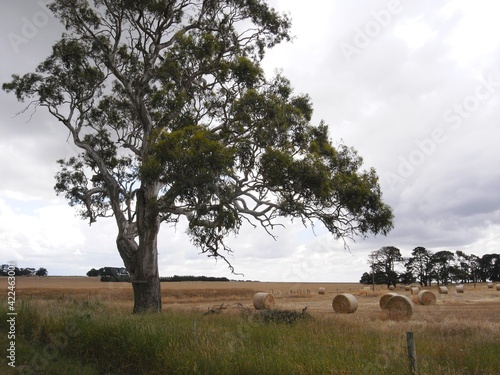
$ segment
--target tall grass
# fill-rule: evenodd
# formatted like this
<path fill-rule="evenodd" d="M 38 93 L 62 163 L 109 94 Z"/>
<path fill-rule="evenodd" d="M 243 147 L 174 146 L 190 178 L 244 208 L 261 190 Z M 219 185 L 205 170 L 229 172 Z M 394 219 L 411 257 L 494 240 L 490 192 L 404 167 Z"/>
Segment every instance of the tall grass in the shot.
<path fill-rule="evenodd" d="M 218 314 L 204 315 L 197 311 L 186 312 L 167 310 L 162 315 L 130 315 L 129 309 L 121 309 L 100 302 L 66 300 L 52 301 L 35 300 L 22 303 L 18 310 L 17 334 L 24 342 L 36 346 L 48 362 L 30 373 L 55 374 L 53 360 L 63 364 L 70 359 L 94 365 L 86 374 L 135 374 L 139 375 L 172 374 L 401 374 L 408 373 L 405 332 L 411 330 L 415 333 L 419 374 L 500 374 L 498 355 L 500 351 L 500 329 L 498 325 L 427 323 L 402 323 L 374 320 L 368 321 L 357 318 L 355 314 L 349 315 L 334 314 L 310 319 L 300 319 L 290 323 L 280 323 L 256 318 L 255 314 L 238 308 L 227 309 Z M 21 366 L 29 374 L 32 359 L 23 355 Z M 6 306 L 1 306 L 0 313 L 6 316 Z M 1 321 L 1 326 L 4 333 L 5 322 Z"/>

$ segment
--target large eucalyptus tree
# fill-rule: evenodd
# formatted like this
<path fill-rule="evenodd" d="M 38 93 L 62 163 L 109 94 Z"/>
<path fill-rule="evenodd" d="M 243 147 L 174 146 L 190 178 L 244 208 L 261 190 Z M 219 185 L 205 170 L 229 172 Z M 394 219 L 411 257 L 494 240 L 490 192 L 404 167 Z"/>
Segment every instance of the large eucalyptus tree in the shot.
<path fill-rule="evenodd" d="M 51 55 L 32 73 L 16 75 L 2 87 L 33 106 L 44 108 L 69 131 L 72 140 L 82 153 L 58 162 L 61 168 L 56 177 L 55 191 L 65 196 L 71 205 L 79 207 L 82 217 L 94 223 L 99 217 L 113 216 L 117 225 L 117 249 L 132 279 L 134 294 L 134 312 L 162 310 L 157 253 L 157 237 L 162 223 L 176 223 L 184 216 L 189 224 L 188 233 L 194 244 L 210 256 L 223 257 L 230 250 L 223 241 L 230 232 L 237 232 L 244 221 L 261 226 L 270 233 L 279 216 L 299 218 L 305 222 L 322 222 L 336 239 L 371 233 L 386 234 L 392 227 L 392 211 L 382 200 L 377 175 L 373 169 L 361 170 L 362 160 L 353 149 L 343 146 L 333 147 L 326 124 L 311 125 L 312 107 L 308 95 L 294 95 L 289 81 L 281 75 L 266 79 L 260 64 L 267 49 L 289 39 L 290 20 L 259 0 L 56 0 L 48 7 L 68 30 L 53 47 Z"/>

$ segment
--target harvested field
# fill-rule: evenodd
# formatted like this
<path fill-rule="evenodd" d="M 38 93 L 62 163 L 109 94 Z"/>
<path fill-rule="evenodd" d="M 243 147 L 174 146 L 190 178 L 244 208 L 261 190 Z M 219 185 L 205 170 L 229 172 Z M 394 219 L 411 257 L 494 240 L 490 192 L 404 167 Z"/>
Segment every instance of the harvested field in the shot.
<path fill-rule="evenodd" d="M 162 300 L 166 309 L 183 309 L 205 311 L 223 303 L 231 306 L 240 304 L 253 309 L 253 297 L 256 292 L 264 291 L 274 295 L 276 309 L 301 310 L 306 307 L 310 315 L 326 315 L 335 314 L 331 305 L 333 297 L 340 293 L 349 293 L 355 296 L 358 302 L 358 310 L 351 316 L 365 319 L 376 320 L 380 319 L 381 309 L 379 305 L 380 298 L 390 291 L 384 286 L 376 286 L 375 291 L 363 289 L 363 285 L 356 283 L 290 283 L 268 282 L 162 282 Z M 130 283 L 102 283 L 99 278 L 77 277 L 17 277 L 16 282 L 16 296 L 18 301 L 25 299 L 63 299 L 67 298 L 101 300 L 132 309 L 132 287 Z M 472 316 L 480 316 L 483 321 L 500 322 L 500 293 L 488 287 L 487 283 L 478 283 L 475 289 L 472 284 L 467 285 L 467 294 L 439 294 L 437 286 L 425 287 L 436 294 L 436 304 L 431 306 L 415 305 L 411 321 L 435 322 L 453 319 L 468 319 Z M 411 296 L 411 292 L 406 290 L 401 284 L 393 291 L 402 295 Z M 7 278 L 0 276 L 0 284 L 4 289 L 7 285 Z M 320 287 L 326 288 L 325 294 L 318 293 Z"/>

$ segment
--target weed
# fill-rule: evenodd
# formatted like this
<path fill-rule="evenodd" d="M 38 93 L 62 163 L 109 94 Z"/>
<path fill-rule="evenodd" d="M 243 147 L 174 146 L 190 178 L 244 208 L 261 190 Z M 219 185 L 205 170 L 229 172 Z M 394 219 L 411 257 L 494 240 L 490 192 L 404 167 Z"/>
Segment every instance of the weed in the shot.
<path fill-rule="evenodd" d="M 263 322 L 264 323 L 291 324 L 299 320 L 312 319 L 311 314 L 307 313 L 306 308 L 300 312 L 293 310 L 278 310 L 280 309 L 260 311 L 255 313 L 254 320 Z"/>

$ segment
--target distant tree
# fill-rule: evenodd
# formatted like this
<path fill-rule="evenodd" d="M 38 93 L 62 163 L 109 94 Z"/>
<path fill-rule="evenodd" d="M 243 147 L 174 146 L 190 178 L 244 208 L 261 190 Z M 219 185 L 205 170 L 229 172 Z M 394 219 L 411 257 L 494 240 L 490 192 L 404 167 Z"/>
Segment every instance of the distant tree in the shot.
<path fill-rule="evenodd" d="M 486 254 L 481 257 L 479 261 L 478 273 L 480 278 L 483 282 L 487 281 L 498 282 L 500 281 L 500 254 L 493 253 L 491 254 Z"/>
<path fill-rule="evenodd" d="M 81 153 L 59 161 L 61 169 L 56 176 L 56 192 L 65 196 L 71 205 L 79 207 L 83 217 L 93 224 L 98 218 L 114 216 L 117 227 L 116 247 L 131 277 L 134 294 L 134 312 L 161 311 L 157 240 L 162 223 L 176 224 L 183 218 L 188 224 L 188 234 L 194 245 L 210 256 L 225 259 L 226 236 L 238 232 L 243 222 L 260 225 L 270 234 L 279 217 L 297 218 L 306 223 L 320 222 L 338 239 L 388 232 L 392 227 L 393 212 L 383 201 L 376 171 L 362 169 L 362 160 L 351 147 L 333 145 L 326 124 L 311 125 L 312 106 L 308 95 L 295 95 L 289 81 L 280 74 L 271 79 L 265 77 L 261 62 L 267 49 L 290 38 L 290 22 L 287 16 L 279 14 L 262 0 L 156 0 L 118 1 L 55 0 L 48 6 L 68 30 L 53 46 L 51 55 L 37 67 L 36 72 L 14 77 L 2 87 L 35 108 L 45 108 L 69 133 L 69 138 Z"/>
<path fill-rule="evenodd" d="M 16 266 L 15 271 L 16 276 L 34 276 L 36 271 L 35 268 L 28 267 L 26 268 L 17 268 Z"/>
<path fill-rule="evenodd" d="M 396 286 L 398 279 L 398 274 L 395 269 L 396 264 L 403 262 L 403 258 L 399 249 L 393 246 L 385 246 L 378 250 L 371 253 L 369 257 L 369 263 L 372 268 L 372 272 L 375 272 L 375 275 L 379 274 L 383 275 L 384 279 L 384 284 L 387 284 L 388 287 L 392 285 Z"/>
<path fill-rule="evenodd" d="M 408 271 L 406 272 L 402 272 L 399 276 L 399 282 L 406 285 L 409 285 L 417 281 L 416 277 L 414 276 L 412 272 Z"/>
<path fill-rule="evenodd" d="M 38 269 L 35 273 L 36 276 L 48 276 L 48 270 L 42 267 Z"/>
<path fill-rule="evenodd" d="M 115 267 L 111 267 L 105 266 L 107 267 L 100 268 L 99 271 L 99 276 L 113 276 L 113 277 L 118 275 L 118 269 L 120 268 Z"/>
<path fill-rule="evenodd" d="M 406 262 L 405 265 L 407 272 L 411 273 L 416 279 L 417 282 L 422 286 L 429 286 L 431 282 L 431 276 L 432 266 L 431 261 L 432 253 L 423 247 L 420 246 L 413 249 L 411 256 Z"/>
<path fill-rule="evenodd" d="M 373 284 L 373 282 L 377 285 L 382 285 L 387 283 L 387 276 L 385 273 L 381 272 L 376 272 L 374 278 L 372 272 L 364 272 L 360 280 L 361 285 L 362 284 Z"/>
<path fill-rule="evenodd" d="M 439 285 L 447 285 L 451 279 L 450 269 L 452 265 L 454 258 L 454 254 L 449 251 L 440 251 L 433 254 L 430 261 L 432 266 L 431 274 L 438 284 Z"/>
<path fill-rule="evenodd" d="M 471 257 L 462 251 L 460 250 L 455 251 L 454 265 L 450 267 L 450 274 L 453 281 L 458 283 L 459 282 L 466 283 L 472 280 L 472 268 L 470 263 L 471 261 Z"/>
<path fill-rule="evenodd" d="M 10 266 L 7 264 L 2 264 L 0 267 L 0 276 L 6 276 L 8 275 L 8 271 Z"/>
<path fill-rule="evenodd" d="M 362 284 L 372 284 L 373 279 L 372 275 L 373 275 L 372 273 L 364 272 L 361 277 L 359 282 Z"/>
<path fill-rule="evenodd" d="M 99 270 L 97 270 L 94 268 L 92 268 L 92 269 L 88 271 L 86 275 L 89 277 L 95 277 L 99 276 Z"/>
<path fill-rule="evenodd" d="M 475 283 L 480 281 L 479 277 L 480 273 L 481 266 L 480 261 L 481 258 L 473 254 L 472 253 L 469 257 L 470 275 L 469 280 Z"/>

